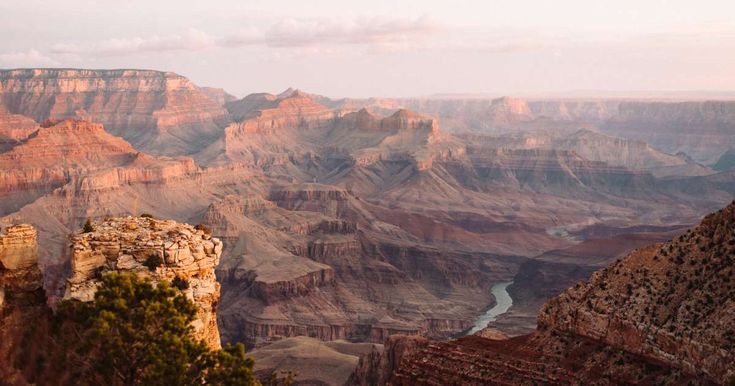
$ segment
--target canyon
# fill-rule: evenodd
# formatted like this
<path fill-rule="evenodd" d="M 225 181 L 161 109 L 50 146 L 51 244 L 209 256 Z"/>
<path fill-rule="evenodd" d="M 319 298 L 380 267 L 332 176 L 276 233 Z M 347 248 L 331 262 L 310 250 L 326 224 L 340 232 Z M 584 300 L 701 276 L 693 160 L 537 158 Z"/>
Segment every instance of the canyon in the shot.
<path fill-rule="evenodd" d="M 386 340 L 384 351 L 376 350 L 363 358 L 350 379 L 351 384 L 423 385 L 428 384 L 624 384 L 725 384 L 732 381 L 735 371 L 733 367 L 735 334 L 733 308 L 735 239 L 735 201 L 727 207 L 705 217 L 700 224 L 667 242 L 641 247 L 592 275 L 588 281 L 578 283 L 544 305 L 538 317 L 538 328 L 530 334 L 511 338 L 480 334 L 452 341 L 434 342 L 421 337 L 394 336 Z"/>
<path fill-rule="evenodd" d="M 506 281 L 514 305 L 490 324 L 500 332 L 488 336 L 525 335 L 536 329 L 536 316 L 546 301 L 636 248 L 676 237 L 706 214 L 729 203 L 735 194 L 735 171 L 728 167 L 728 150 L 735 147 L 730 102 L 703 102 L 602 100 L 446 99 L 334 99 L 290 89 L 279 94 L 257 93 L 238 99 L 221 90 L 202 87 L 175 73 L 144 70 L 0 70 L 0 227 L 29 223 L 37 230 L 37 263 L 44 274 L 41 287 L 53 297 L 89 298 L 94 288 L 93 270 L 121 267 L 147 273 L 139 264 L 150 251 L 159 249 L 185 266 L 149 273 L 160 280 L 182 275 L 200 284 L 189 287 L 201 304 L 217 303 L 216 321 L 210 308 L 200 318 L 209 343 L 246 342 L 267 365 L 263 373 L 277 368 L 279 351 L 285 356 L 319 346 L 337 370 L 326 377 L 328 385 L 344 380 L 361 355 L 378 362 L 381 343 L 391 352 L 393 334 L 413 335 L 405 344 L 428 347 L 469 332 L 478 317 L 497 303 L 490 288 Z M 69 238 L 88 217 L 105 233 L 78 235 L 69 249 Z M 312 382 L 319 356 L 304 359 L 303 382 Z M 603 345 L 586 336 L 554 344 L 557 348 L 591 340 L 584 350 Z M 62 288 L 70 268 L 81 282 L 67 293 Z M 510 340 L 522 350 L 540 337 Z M 157 218 L 205 226 L 212 235 L 199 230 Z M 145 241 L 130 238 L 129 226 L 147 235 Z M 471 336 L 458 340 L 479 348 L 480 337 Z M 181 246 L 174 254 L 164 247 L 169 241 Z M 126 247 L 109 247 L 109 236 Z M 151 213 L 156 219 L 139 219 L 141 213 Z"/>

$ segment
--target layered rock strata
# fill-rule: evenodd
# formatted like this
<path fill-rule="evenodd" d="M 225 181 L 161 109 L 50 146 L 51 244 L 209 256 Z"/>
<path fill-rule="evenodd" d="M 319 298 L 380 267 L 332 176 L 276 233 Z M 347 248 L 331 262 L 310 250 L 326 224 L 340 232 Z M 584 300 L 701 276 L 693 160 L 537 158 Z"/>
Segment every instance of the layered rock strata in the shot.
<path fill-rule="evenodd" d="M 35 348 L 28 347 L 39 343 L 38 336 L 43 336 L 45 324 L 49 313 L 43 288 L 43 277 L 38 264 L 38 247 L 36 230 L 29 224 L 11 225 L 0 233 L 0 378 L 2 383 L 10 385 L 24 385 L 33 384 L 33 372 L 25 371 L 24 362 L 30 362 L 29 358 L 35 358 Z M 33 344 L 28 343 L 29 337 Z"/>
<path fill-rule="evenodd" d="M 21 114 L 32 118 L 39 122 L 49 119 L 77 118 L 101 122 L 112 133 L 123 137 L 138 149 L 157 154 L 187 154 L 205 146 L 222 134 L 222 130 L 229 122 L 227 111 L 216 101 L 209 97 L 187 79 L 174 73 L 144 70 L 26 69 L 0 70 L 0 109 L 15 114 Z"/>
<path fill-rule="evenodd" d="M 207 232 L 175 221 L 139 217 L 109 218 L 93 224 L 94 231 L 75 235 L 72 240 L 71 271 L 67 280 L 64 298 L 91 301 L 100 282 L 99 277 L 108 271 L 131 272 L 150 278 L 155 282 L 170 281 L 178 277 L 189 285 L 182 291 L 200 308 L 192 325 L 197 336 L 215 349 L 221 346 L 217 324 L 216 308 L 219 302 L 220 286 L 215 277 L 214 269 L 218 265 L 222 249 L 222 243 Z"/>
<path fill-rule="evenodd" d="M 36 230 L 30 224 L 21 224 L 8 227 L 0 234 L 0 311 L 5 303 L 6 294 L 29 293 L 41 289 L 42 283 L 41 271 L 38 266 L 38 247 Z"/>

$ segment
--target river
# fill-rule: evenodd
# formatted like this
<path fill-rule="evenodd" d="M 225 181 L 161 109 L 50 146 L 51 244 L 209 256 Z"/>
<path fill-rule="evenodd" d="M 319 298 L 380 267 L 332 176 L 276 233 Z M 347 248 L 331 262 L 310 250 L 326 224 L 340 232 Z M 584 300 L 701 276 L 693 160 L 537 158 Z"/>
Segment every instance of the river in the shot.
<path fill-rule="evenodd" d="M 487 326 L 489 322 L 495 321 L 498 316 L 508 311 L 513 303 L 512 299 L 507 291 L 507 287 L 513 283 L 512 281 L 508 282 L 503 282 L 495 284 L 491 287 L 491 292 L 496 300 L 495 306 L 494 306 L 478 317 L 473 328 L 469 331 L 468 335 L 474 334 Z"/>

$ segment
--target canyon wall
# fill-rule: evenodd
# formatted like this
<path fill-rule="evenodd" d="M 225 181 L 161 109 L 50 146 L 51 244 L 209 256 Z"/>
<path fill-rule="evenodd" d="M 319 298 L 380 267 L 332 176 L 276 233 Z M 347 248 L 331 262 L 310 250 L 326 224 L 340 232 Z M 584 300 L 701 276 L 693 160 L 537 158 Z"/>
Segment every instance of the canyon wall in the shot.
<path fill-rule="evenodd" d="M 63 119 L 70 118 L 85 119 L 102 123 L 110 133 L 123 137 L 138 149 L 157 154 L 188 154 L 207 145 L 217 138 L 229 121 L 228 112 L 216 101 L 211 99 L 187 79 L 174 73 L 144 70 L 89 70 L 67 69 L 19 69 L 0 71 L 0 109 L 13 114 L 21 114 L 41 122 L 48 119 Z"/>

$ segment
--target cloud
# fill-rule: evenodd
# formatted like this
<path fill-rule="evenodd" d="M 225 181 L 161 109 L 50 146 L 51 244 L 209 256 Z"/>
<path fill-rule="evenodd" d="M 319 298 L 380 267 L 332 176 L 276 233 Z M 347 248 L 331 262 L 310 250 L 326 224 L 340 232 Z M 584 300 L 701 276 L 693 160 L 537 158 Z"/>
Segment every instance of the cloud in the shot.
<path fill-rule="evenodd" d="M 378 45 L 402 43 L 414 39 L 420 39 L 435 33 L 441 29 L 439 24 L 424 16 L 414 19 L 391 19 L 382 17 L 360 18 L 351 21 L 316 19 L 286 19 L 274 25 L 266 32 L 265 41 L 269 46 L 278 47 L 295 47 L 315 45 L 337 44 Z"/>
<path fill-rule="evenodd" d="M 218 39 L 216 43 L 218 46 L 225 47 L 239 47 L 253 45 L 260 45 L 265 44 L 265 36 L 263 31 L 253 27 L 242 29 L 236 33 L 227 35 Z"/>
<path fill-rule="evenodd" d="M 101 55 L 127 55 L 145 52 L 194 51 L 219 47 L 226 48 L 253 46 L 265 46 L 273 48 L 316 47 L 332 47 L 344 45 L 358 45 L 375 47 L 406 45 L 412 41 L 428 36 L 439 29 L 439 25 L 424 15 L 414 19 L 386 18 L 381 17 L 359 18 L 349 21 L 325 19 L 285 19 L 262 29 L 252 28 L 244 29 L 232 34 L 221 36 L 215 36 L 196 29 L 190 29 L 183 33 L 161 36 L 109 39 L 90 44 L 59 43 L 51 46 L 51 53 L 70 55 L 90 54 Z"/>
<path fill-rule="evenodd" d="M 56 44 L 51 48 L 51 52 L 55 54 L 78 54 L 117 55 L 123 55 L 148 52 L 183 51 L 204 49 L 213 47 L 217 45 L 217 38 L 205 32 L 194 29 L 190 29 L 183 33 L 164 36 L 154 36 L 143 38 L 139 37 L 118 39 L 109 39 L 89 45 L 69 44 Z"/>
<path fill-rule="evenodd" d="M 34 67 L 55 66 L 59 64 L 57 61 L 35 49 L 29 49 L 28 51 L 22 52 L 16 52 L 0 53 L 0 66 L 8 68 L 19 67 Z"/>

